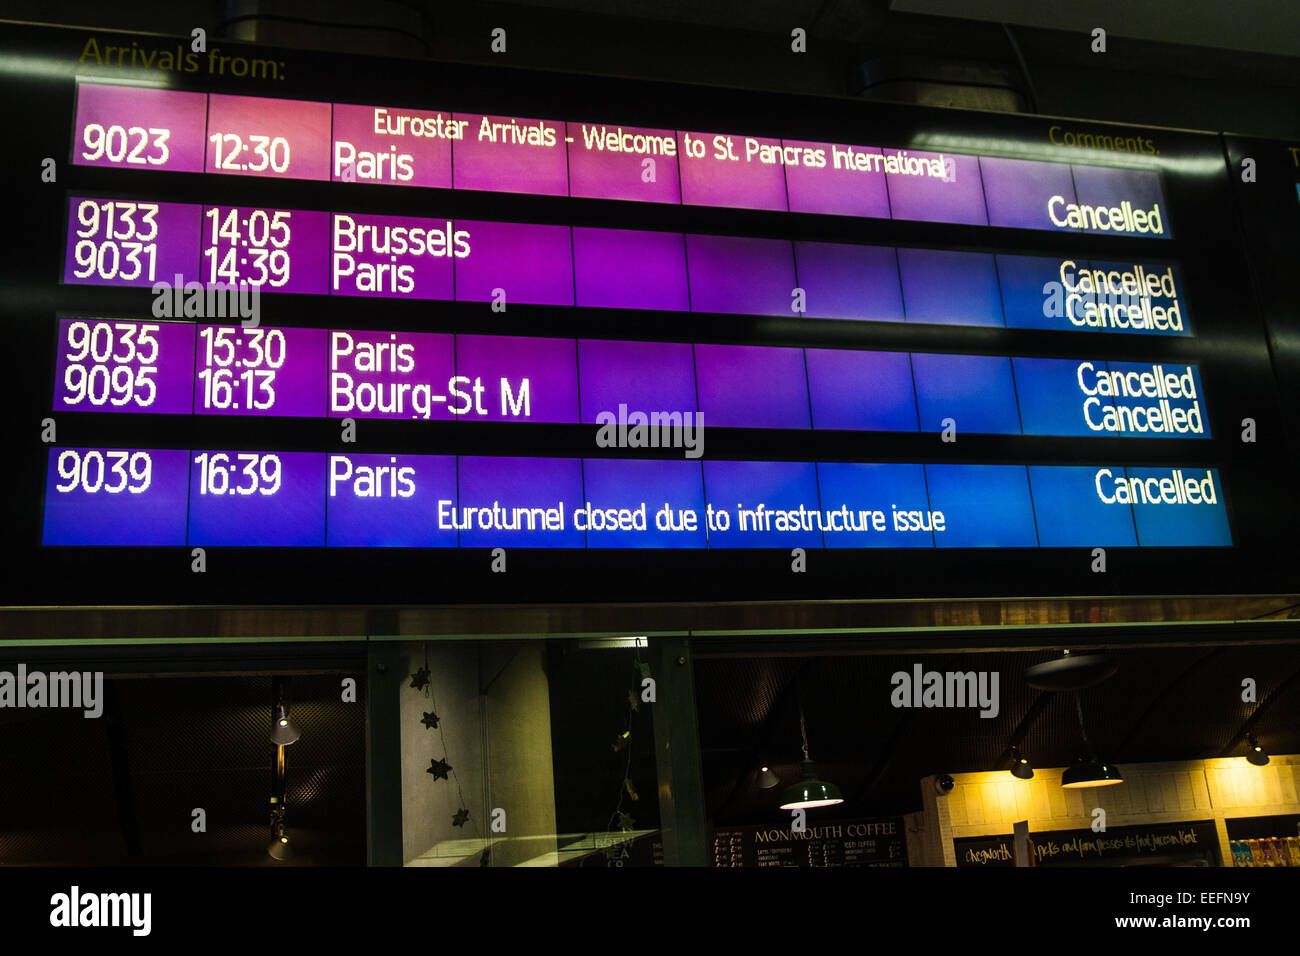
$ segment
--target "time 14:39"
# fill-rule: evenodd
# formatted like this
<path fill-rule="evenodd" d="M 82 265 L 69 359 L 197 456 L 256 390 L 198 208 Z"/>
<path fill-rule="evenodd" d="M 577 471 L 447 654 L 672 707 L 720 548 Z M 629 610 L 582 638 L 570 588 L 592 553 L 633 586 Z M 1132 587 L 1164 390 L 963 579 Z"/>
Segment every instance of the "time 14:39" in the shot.
<path fill-rule="evenodd" d="M 200 493 L 206 495 L 273 495 L 279 490 L 281 483 L 281 461 L 275 454 L 239 453 L 232 455 L 220 452 L 211 453 L 203 452 L 192 460 L 200 468 Z"/>

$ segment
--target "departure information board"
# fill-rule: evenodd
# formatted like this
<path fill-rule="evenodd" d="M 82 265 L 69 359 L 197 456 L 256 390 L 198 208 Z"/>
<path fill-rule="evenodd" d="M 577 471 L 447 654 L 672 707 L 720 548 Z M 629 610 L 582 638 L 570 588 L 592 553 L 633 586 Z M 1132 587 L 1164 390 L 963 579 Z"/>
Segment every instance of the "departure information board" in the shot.
<path fill-rule="evenodd" d="M 27 229 L 6 256 L 7 316 L 22 367 L 9 381 L 20 416 L 5 497 L 22 570 L 11 584 L 58 603 L 407 602 L 1196 592 L 1256 588 L 1288 569 L 1270 556 L 1273 537 L 1296 522 L 1285 450 L 1268 431 L 1282 415 L 1241 249 L 1233 244 L 1227 175 L 1215 136 L 1153 130 L 1156 152 L 1142 155 L 1057 147 L 1050 121 L 613 81 L 356 58 L 348 83 L 324 55 L 228 48 L 245 73 L 200 55 L 118 63 L 121 35 L 27 28 L 8 35 L 44 52 L 44 67 L 16 74 L 9 91 L 58 173 L 19 196 Z M 163 39 L 134 37 L 132 49 L 168 49 Z"/>

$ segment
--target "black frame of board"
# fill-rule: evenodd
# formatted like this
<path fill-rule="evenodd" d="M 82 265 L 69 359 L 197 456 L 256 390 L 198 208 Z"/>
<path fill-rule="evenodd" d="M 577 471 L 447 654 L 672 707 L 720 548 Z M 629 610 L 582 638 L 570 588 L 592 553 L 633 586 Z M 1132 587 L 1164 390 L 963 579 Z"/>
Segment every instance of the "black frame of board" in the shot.
<path fill-rule="evenodd" d="M 9 559 L 0 605 L 479 604 L 950 598 L 1007 596 L 1262 594 L 1293 588 L 1299 561 L 1277 544 L 1294 539 L 1298 524 L 1288 476 L 1294 463 L 1281 436 L 1289 429 L 1255 299 L 1219 136 L 1182 131 L 1141 129 L 1158 152 L 1140 156 L 1054 147 L 1048 132 L 1060 119 L 916 107 L 423 61 L 348 57 L 345 70 L 335 54 L 251 48 L 280 62 L 286 78 L 272 83 L 173 74 L 179 89 L 459 110 L 1130 166 L 1161 170 L 1174 238 L 1167 240 L 1061 234 L 1027 230 L 357 184 L 275 181 L 170 172 L 139 174 L 69 164 L 75 76 L 122 79 L 119 68 L 76 66 L 85 41 L 174 45 L 175 39 L 0 23 L 0 47 L 22 66 L 5 81 L 12 120 L 23 133 L 0 161 L 15 190 L 3 264 L 3 317 L 11 355 L 24 357 L 6 378 L 8 464 L 2 481 Z M 83 195 L 599 226 L 1016 253 L 1181 262 L 1192 338 L 585 309 L 516 305 L 495 314 L 482 305 L 383 300 L 382 312 L 341 296 L 269 295 L 261 301 L 264 325 L 402 329 L 1192 362 L 1201 366 L 1212 440 L 967 436 L 947 445 L 937 435 L 709 429 L 708 457 L 758 460 L 980 462 L 1215 466 L 1221 472 L 1235 544 L 1232 548 L 1110 548 L 1105 575 L 1093 573 L 1090 548 L 810 551 L 806 573 L 792 573 L 789 550 L 646 551 L 510 549 L 507 574 L 493 574 L 488 550 L 208 548 L 206 573 L 192 573 L 189 548 L 50 548 L 39 545 L 46 458 L 40 423 L 50 416 L 55 318 L 66 315 L 150 316 L 149 290 L 61 285 L 67 196 Z M 336 421 L 58 413 L 58 444 L 291 451 L 339 448 Z M 365 421 L 355 451 L 598 457 L 593 426 Z M 41 159 L 59 159 L 57 183 L 39 181 Z M 1095 132 L 1134 136 L 1133 129 L 1073 120 Z M 1257 421 L 1258 442 L 1237 440 L 1246 417 Z"/>

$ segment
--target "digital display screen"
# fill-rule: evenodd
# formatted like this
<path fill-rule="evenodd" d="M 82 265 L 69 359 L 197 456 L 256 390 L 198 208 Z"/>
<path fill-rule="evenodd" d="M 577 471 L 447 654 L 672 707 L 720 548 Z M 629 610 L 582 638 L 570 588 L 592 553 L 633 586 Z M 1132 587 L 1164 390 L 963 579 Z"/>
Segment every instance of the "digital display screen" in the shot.
<path fill-rule="evenodd" d="M 1175 267 L 951 251 L 563 226 L 81 198 L 70 199 L 64 281 L 72 284 L 153 286 L 157 283 L 249 286 L 259 291 L 671 311 L 845 319 L 1190 336 Z"/>
<path fill-rule="evenodd" d="M 701 413 L 704 425 L 739 428 L 941 432 L 947 429 L 980 434 L 1210 438 L 1198 368 L 1191 365 L 919 353 L 462 334 L 275 328 L 63 318 L 59 326 L 54 407 L 80 411 L 576 423 L 600 423 L 604 414 L 625 421 L 630 414 Z"/>
<path fill-rule="evenodd" d="M 1217 469 L 997 465 L 881 464 L 763 461 L 530 458 L 137 449 L 51 448 L 49 458 L 43 543 L 47 545 L 186 545 L 260 547 L 563 548 L 1029 548 L 1108 543 L 1148 546 L 1230 546 L 1231 542 Z"/>
<path fill-rule="evenodd" d="M 1242 593 L 1269 576 L 1277 532 L 1295 524 L 1275 438 L 1282 413 L 1234 219 L 1225 213 L 1221 142 L 1187 131 L 1149 131 L 1154 153 L 1066 144 L 1040 119 L 873 102 L 770 96 L 476 67 L 281 51 L 276 76 L 183 73 L 78 61 L 72 36 L 53 31 L 67 48 L 60 77 L 13 79 L 15 106 L 59 162 L 58 177 L 3 269 L 18 411 L 32 433 L 7 484 L 27 603 L 252 604 L 678 604 L 1004 595 Z M 1096 547 L 1119 549 L 1105 575 L 1090 566 Z"/>
<path fill-rule="evenodd" d="M 1159 174 L 1152 171 L 774 138 L 769 136 L 645 128 L 555 120 L 221 94 L 183 94 L 164 90 L 83 82 L 78 85 L 73 162 L 132 168 L 494 191 L 963 224 L 1169 238 L 1172 232 Z"/>

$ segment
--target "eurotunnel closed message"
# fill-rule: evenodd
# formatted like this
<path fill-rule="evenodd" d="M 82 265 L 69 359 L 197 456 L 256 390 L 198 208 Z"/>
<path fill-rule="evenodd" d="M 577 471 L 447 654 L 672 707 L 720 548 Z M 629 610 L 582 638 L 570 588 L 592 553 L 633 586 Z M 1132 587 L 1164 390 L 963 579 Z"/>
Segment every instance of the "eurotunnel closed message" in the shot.
<path fill-rule="evenodd" d="M 52 448 L 49 455 L 44 541 L 48 545 L 345 547 L 756 548 L 882 548 L 1130 546 L 1217 546 L 1232 544 L 1216 469 L 993 465 L 964 465 L 532 458 L 149 449 Z"/>

